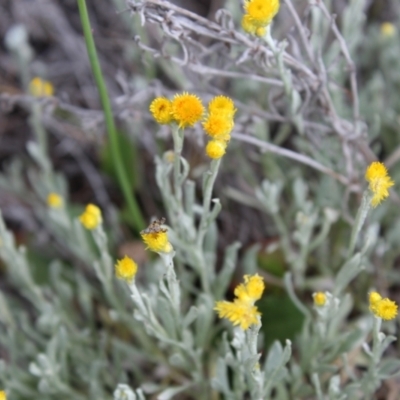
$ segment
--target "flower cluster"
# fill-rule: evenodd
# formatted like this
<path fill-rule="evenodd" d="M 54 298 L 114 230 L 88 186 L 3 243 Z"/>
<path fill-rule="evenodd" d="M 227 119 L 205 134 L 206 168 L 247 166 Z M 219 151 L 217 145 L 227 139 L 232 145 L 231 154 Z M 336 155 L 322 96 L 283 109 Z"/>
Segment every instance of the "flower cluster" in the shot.
<path fill-rule="evenodd" d="M 124 280 L 128 282 L 132 281 L 134 279 L 137 272 L 138 267 L 135 261 L 127 256 L 126 256 L 122 259 L 117 261 L 115 265 L 115 271 L 117 278 Z"/>
<path fill-rule="evenodd" d="M 209 103 L 207 117 L 203 123 L 203 127 L 205 131 L 211 138 L 206 147 L 206 154 L 213 159 L 220 159 L 225 153 L 228 141 L 230 140 L 230 135 L 234 125 L 234 115 L 236 111 L 233 101 L 228 97 L 220 95 L 213 98 Z"/>
<path fill-rule="evenodd" d="M 5 391 L 0 391 L 0 400 L 5 400 L 7 399 Z"/>
<path fill-rule="evenodd" d="M 383 163 L 377 162 L 372 162 L 367 169 L 365 174 L 365 178 L 369 183 L 369 188 L 373 195 L 371 200 L 371 204 L 374 208 L 379 204 L 385 199 L 389 196 L 389 188 L 395 184 L 391 179 L 387 172 L 386 168 Z"/>
<path fill-rule="evenodd" d="M 154 99 L 150 105 L 150 111 L 157 123 L 162 124 L 169 124 L 173 122 L 176 122 L 180 128 L 193 127 L 195 123 L 199 121 L 203 117 L 204 111 L 204 107 L 200 99 L 196 95 L 185 92 L 184 93 L 175 95 L 172 101 L 164 97 L 158 97 Z"/>
<path fill-rule="evenodd" d="M 236 297 L 233 302 L 223 301 L 217 301 L 214 310 L 216 310 L 220 318 L 227 318 L 235 325 L 239 325 L 243 330 L 247 330 L 250 326 L 258 323 L 259 319 L 260 313 L 254 303 L 261 298 L 265 286 L 262 277 L 257 274 L 252 276 L 248 275 L 244 275 L 244 283 L 239 284 L 234 291 Z"/>
<path fill-rule="evenodd" d="M 242 27 L 245 32 L 255 35 L 260 36 L 264 36 L 266 31 L 266 26 L 268 26 L 279 10 L 280 4 L 279 0 L 245 0 L 244 9 L 245 9 L 245 13 L 242 19 Z"/>
<path fill-rule="evenodd" d="M 98 225 L 102 223 L 102 218 L 101 211 L 97 206 L 92 204 L 88 204 L 85 209 L 85 211 L 80 215 L 79 219 L 82 224 L 86 229 L 91 230 L 95 229 Z"/>
<path fill-rule="evenodd" d="M 54 88 L 52 84 L 48 81 L 44 80 L 39 77 L 35 77 L 30 81 L 28 90 L 31 95 L 37 97 L 41 97 L 52 96 L 54 93 Z"/>
<path fill-rule="evenodd" d="M 389 320 L 393 319 L 397 316 L 398 310 L 397 312 L 398 307 L 395 302 L 387 298 L 382 298 L 379 293 L 373 291 L 369 295 L 369 308 L 372 313 L 377 317 L 381 318 L 385 320 Z"/>
<path fill-rule="evenodd" d="M 227 144 L 230 139 L 230 134 L 234 126 L 233 118 L 236 111 L 233 101 L 228 97 L 220 95 L 213 98 L 209 103 L 206 117 L 202 124 L 205 131 L 211 138 L 206 147 L 206 154 L 213 159 L 220 159 L 225 153 Z M 149 109 L 157 123 L 162 124 L 169 124 L 173 122 L 177 123 L 180 128 L 193 127 L 195 123 L 201 120 L 205 113 L 205 109 L 200 99 L 195 95 L 184 92 L 185 93 L 175 95 L 172 101 L 164 97 L 157 97 L 151 103 Z"/>

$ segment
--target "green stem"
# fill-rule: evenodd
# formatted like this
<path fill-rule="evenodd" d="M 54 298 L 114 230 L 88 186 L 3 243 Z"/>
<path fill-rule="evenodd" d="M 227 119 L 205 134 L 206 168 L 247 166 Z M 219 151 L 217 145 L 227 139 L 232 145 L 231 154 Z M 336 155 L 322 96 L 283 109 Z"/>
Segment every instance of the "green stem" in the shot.
<path fill-rule="evenodd" d="M 204 237 L 207 231 L 208 225 L 208 219 L 210 215 L 211 202 L 212 192 L 221 162 L 221 159 L 211 161 L 210 169 L 207 173 L 206 181 L 204 186 L 203 209 L 200 222 L 198 232 L 197 243 L 198 249 L 202 249 Z"/>
<path fill-rule="evenodd" d="M 182 193 L 181 170 L 181 155 L 183 147 L 184 134 L 183 130 L 179 130 L 179 127 L 175 125 L 172 127 L 172 131 L 174 146 L 174 185 L 175 197 L 179 205 L 179 209 L 182 210 Z"/>
<path fill-rule="evenodd" d="M 364 223 L 370 208 L 371 197 L 368 191 L 365 191 L 363 195 L 362 201 L 359 209 L 356 216 L 355 222 L 354 222 L 351 234 L 350 243 L 348 251 L 348 260 L 353 255 L 359 233 Z"/>
<path fill-rule="evenodd" d="M 93 74 L 99 93 L 103 109 L 106 126 L 111 149 L 112 158 L 114 163 L 118 179 L 126 201 L 133 218 L 135 227 L 139 230 L 145 228 L 145 223 L 137 203 L 131 192 L 128 177 L 122 161 L 118 139 L 111 107 L 107 90 L 102 73 L 93 37 L 85 0 L 77 0 L 83 30 L 88 54 Z"/>

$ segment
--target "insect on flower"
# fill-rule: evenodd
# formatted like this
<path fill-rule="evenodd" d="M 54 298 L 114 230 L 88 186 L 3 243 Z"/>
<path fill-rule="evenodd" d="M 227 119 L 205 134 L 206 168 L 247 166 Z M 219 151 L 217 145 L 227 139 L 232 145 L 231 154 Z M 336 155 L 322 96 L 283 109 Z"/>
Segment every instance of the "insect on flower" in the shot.
<path fill-rule="evenodd" d="M 151 223 L 148 227 L 140 232 L 142 235 L 145 234 L 158 233 L 162 232 L 163 233 L 167 232 L 167 230 L 166 228 L 162 228 L 162 226 L 166 221 L 167 220 L 163 217 L 159 219 L 156 219 L 153 221 Z"/>
<path fill-rule="evenodd" d="M 168 240 L 167 229 L 161 226 L 166 222 L 165 218 L 155 220 L 145 229 L 140 232 L 142 238 L 148 249 L 155 252 L 169 253 L 172 249 L 172 247 Z"/>

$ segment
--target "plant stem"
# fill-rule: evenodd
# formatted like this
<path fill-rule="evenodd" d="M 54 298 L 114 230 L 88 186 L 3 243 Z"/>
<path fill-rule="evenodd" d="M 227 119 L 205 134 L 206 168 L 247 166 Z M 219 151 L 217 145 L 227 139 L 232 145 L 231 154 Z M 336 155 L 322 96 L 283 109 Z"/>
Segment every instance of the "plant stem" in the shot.
<path fill-rule="evenodd" d="M 109 140 L 111 148 L 112 159 L 115 166 L 117 177 L 132 216 L 134 221 L 134 225 L 137 230 L 143 229 L 146 225 L 137 203 L 131 192 L 127 173 L 123 164 L 114 120 L 107 90 L 102 73 L 93 37 L 85 0 L 77 0 L 79 9 L 80 17 L 85 39 L 88 54 L 93 74 L 99 93 L 104 115 Z"/>
<path fill-rule="evenodd" d="M 359 233 L 364 223 L 370 208 L 370 202 L 371 198 L 368 191 L 365 191 L 363 195 L 361 204 L 356 216 L 355 222 L 354 222 L 351 234 L 350 243 L 348 250 L 348 260 L 353 255 Z"/>

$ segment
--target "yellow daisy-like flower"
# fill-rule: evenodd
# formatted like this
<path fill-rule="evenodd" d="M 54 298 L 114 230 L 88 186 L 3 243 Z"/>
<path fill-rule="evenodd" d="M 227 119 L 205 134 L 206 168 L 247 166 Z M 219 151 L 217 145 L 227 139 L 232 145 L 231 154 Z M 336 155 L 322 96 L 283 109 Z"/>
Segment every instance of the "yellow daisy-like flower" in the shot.
<path fill-rule="evenodd" d="M 250 306 L 238 300 L 234 300 L 234 302 L 222 301 L 217 301 L 214 310 L 216 310 L 220 318 L 225 318 L 230 320 L 234 326 L 239 325 L 241 329 L 246 330 L 251 326 L 258 323 L 258 317 L 261 315 L 256 306 Z"/>
<path fill-rule="evenodd" d="M 320 306 L 320 307 L 325 305 L 327 300 L 326 294 L 322 292 L 317 292 L 313 294 L 313 297 L 314 303 L 316 306 Z"/>
<path fill-rule="evenodd" d="M 63 205 L 63 198 L 59 195 L 57 193 L 51 192 L 47 197 L 47 203 L 49 207 L 54 208 L 61 208 Z"/>
<path fill-rule="evenodd" d="M 394 319 L 397 315 L 398 311 L 397 312 L 398 307 L 396 303 L 388 298 L 385 298 L 379 301 L 378 301 L 374 307 L 374 314 L 379 317 L 385 320 L 390 320 Z"/>
<path fill-rule="evenodd" d="M 382 22 L 380 29 L 382 36 L 387 37 L 392 37 L 396 34 L 397 30 L 394 24 L 393 24 L 389 22 L 384 22 L 383 24 Z"/>
<path fill-rule="evenodd" d="M 85 211 L 80 215 L 79 219 L 82 224 L 86 229 L 91 230 L 95 229 L 98 225 L 102 223 L 102 218 L 101 211 L 96 205 L 92 204 L 88 204 L 85 209 Z"/>
<path fill-rule="evenodd" d="M 372 291 L 371 293 L 370 291 L 369 298 L 370 307 L 371 311 L 372 311 L 371 307 L 375 306 L 382 298 L 380 294 L 378 292 Z"/>
<path fill-rule="evenodd" d="M 156 97 L 151 103 L 149 109 L 157 123 L 162 124 L 168 124 L 173 121 L 172 112 L 172 104 L 170 100 L 164 97 Z"/>
<path fill-rule="evenodd" d="M 214 308 L 217 312 L 220 318 L 228 318 L 235 326 L 239 325 L 243 330 L 247 330 L 250 326 L 258 323 L 259 319 L 260 313 L 254 303 L 261 298 L 265 286 L 262 277 L 256 274 L 252 276 L 248 275 L 244 275 L 244 283 L 237 286 L 234 293 L 236 297 L 233 302 L 223 301 L 217 301 Z"/>
<path fill-rule="evenodd" d="M 243 30 L 247 33 L 254 35 L 256 31 L 257 27 L 253 24 L 252 19 L 249 14 L 244 14 L 241 21 L 241 25 Z"/>
<path fill-rule="evenodd" d="M 244 31 L 247 33 L 258 36 L 259 37 L 264 37 L 266 33 L 266 28 L 267 27 L 254 25 L 252 18 L 247 14 L 244 14 L 242 18 L 241 25 Z"/>
<path fill-rule="evenodd" d="M 244 283 L 239 284 L 235 289 L 234 293 L 237 298 L 242 302 L 250 304 L 254 304 L 254 302 L 260 299 L 264 290 L 265 286 L 264 282 L 262 277 L 257 274 L 253 275 L 254 276 L 246 275 L 244 277 Z"/>
<path fill-rule="evenodd" d="M 169 253 L 173 249 L 168 239 L 167 229 L 160 226 L 165 222 L 165 218 L 160 220 L 156 220 L 151 223 L 148 228 L 140 232 L 142 238 L 148 249 L 155 252 Z"/>
<path fill-rule="evenodd" d="M 211 113 L 203 123 L 203 127 L 206 133 L 210 136 L 215 139 L 228 140 L 230 139 L 230 134 L 234 126 L 234 123 L 232 119 L 227 117 L 224 115 L 216 113 Z"/>
<path fill-rule="evenodd" d="M 385 320 L 390 320 L 396 317 L 397 313 L 397 308 L 398 308 L 397 304 L 393 301 L 387 298 L 382 299 L 381 295 L 376 292 L 371 292 L 369 295 L 369 308 L 372 313 L 376 316 Z"/>
<path fill-rule="evenodd" d="M 32 96 L 38 97 L 42 97 L 51 96 L 54 94 L 54 88 L 52 84 L 48 81 L 44 80 L 39 77 L 34 77 L 31 81 L 28 88 L 29 92 Z"/>
<path fill-rule="evenodd" d="M 260 37 L 264 37 L 266 34 L 266 27 L 258 27 L 255 32 L 256 36 Z"/>
<path fill-rule="evenodd" d="M 389 196 L 389 188 L 395 184 L 391 179 L 387 172 L 386 168 L 383 163 L 377 162 L 372 162 L 367 169 L 365 174 L 365 178 L 369 183 L 369 187 L 373 194 L 371 201 L 371 206 L 376 207 L 382 201 Z"/>
<path fill-rule="evenodd" d="M 217 140 L 212 140 L 210 141 L 209 141 L 206 147 L 206 153 L 210 158 L 215 159 L 220 159 L 225 154 L 227 145 L 225 141 Z"/>
<path fill-rule="evenodd" d="M 253 24 L 258 27 L 263 27 L 269 24 L 275 16 L 279 10 L 280 5 L 279 0 L 247 0 L 244 5 L 245 10 L 251 19 Z"/>
<path fill-rule="evenodd" d="M 7 398 L 5 391 L 0 391 L 0 400 L 6 400 Z"/>
<path fill-rule="evenodd" d="M 115 271 L 117 278 L 122 279 L 128 282 L 133 280 L 137 272 L 138 267 L 135 261 L 130 258 L 126 256 L 122 259 L 117 261 L 115 265 Z"/>
<path fill-rule="evenodd" d="M 200 98 L 195 95 L 184 92 L 184 93 L 175 95 L 172 101 L 171 107 L 171 111 L 173 119 L 177 122 L 180 128 L 191 127 L 202 118 L 205 110 Z"/>
<path fill-rule="evenodd" d="M 168 240 L 168 236 L 166 232 L 155 232 L 151 233 L 141 233 L 141 236 L 148 249 L 155 252 L 163 252 L 167 253 L 171 250 L 171 246 Z"/>
<path fill-rule="evenodd" d="M 215 97 L 209 102 L 208 107 L 209 114 L 222 115 L 223 115 L 232 120 L 236 111 L 233 100 L 226 96 L 220 95 Z"/>

